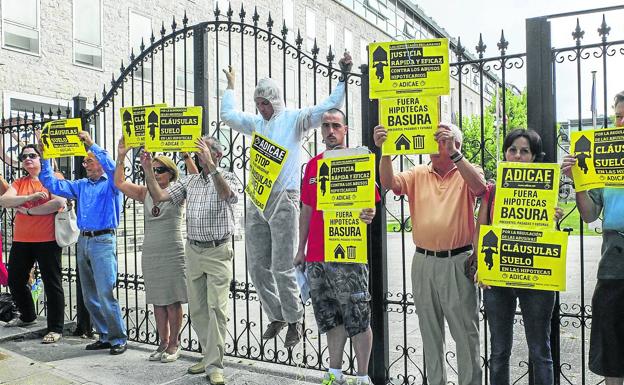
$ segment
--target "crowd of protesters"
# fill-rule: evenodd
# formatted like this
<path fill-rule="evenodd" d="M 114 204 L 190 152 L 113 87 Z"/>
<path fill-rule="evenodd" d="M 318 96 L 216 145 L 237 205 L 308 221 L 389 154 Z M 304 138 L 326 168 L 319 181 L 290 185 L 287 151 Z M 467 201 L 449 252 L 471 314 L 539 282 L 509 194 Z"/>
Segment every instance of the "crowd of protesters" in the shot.
<path fill-rule="evenodd" d="M 171 158 L 130 150 L 120 138 L 116 161 L 84 131 L 78 133 L 88 152 L 82 163 L 87 177 L 76 180 L 63 179 L 37 145 L 25 145 L 18 156 L 25 175 L 9 184 L 1 178 L 0 206 L 14 209 L 15 218 L 8 264 L 8 285 L 20 315 L 5 324 L 6 328 L 35 324 L 37 316 L 27 283 L 36 261 L 43 281 L 47 307 L 47 330 L 42 343 L 55 343 L 62 338 L 65 306 L 61 275 L 61 249 L 55 241 L 54 217 L 70 201 L 76 201 L 78 237 L 76 259 L 80 275 L 82 299 L 98 338 L 86 346 L 87 351 L 105 349 L 114 355 L 126 352 L 128 336 L 118 300 L 114 296 L 117 279 L 116 232 L 123 207 L 123 195 L 144 204 L 145 232 L 141 263 L 148 303 L 153 305 L 160 344 L 147 358 L 152 361 L 173 362 L 179 357 L 183 304 L 187 304 L 203 354 L 202 360 L 188 369 L 191 374 L 205 373 L 210 384 L 225 384 L 223 360 L 226 338 L 235 223 L 234 208 L 244 191 L 236 175 L 220 167 L 224 150 L 215 137 L 205 136 L 196 141 L 195 164 L 192 154 L 183 154 L 187 172 L 184 176 Z M 430 155 L 430 162 L 396 174 L 388 154 L 379 159 L 380 188 L 407 197 L 412 221 L 412 238 L 416 248 L 412 262 L 412 290 L 422 338 L 428 384 L 446 385 L 445 322 L 455 342 L 459 385 L 479 385 L 484 381 L 479 345 L 479 288 L 483 288 L 483 301 L 490 332 L 489 384 L 508 385 L 514 321 L 517 304 L 521 307 L 534 384 L 554 384 L 549 325 L 556 302 L 553 291 L 492 287 L 480 283 L 475 267 L 475 248 L 480 226 L 491 224 L 495 190 L 485 180 L 482 168 L 470 163 L 462 153 L 462 132 L 456 125 L 441 123 L 437 129 L 438 154 Z M 367 372 L 372 345 L 367 265 L 324 262 L 323 212 L 316 209 L 317 162 L 326 154 L 321 153 L 308 162 L 301 182 L 301 141 L 307 131 L 319 127 L 327 150 L 347 149 L 348 127 L 343 111 L 344 81 L 353 64 L 347 52 L 339 63 L 344 75 L 329 98 L 315 106 L 296 110 L 284 108 L 282 92 L 272 79 L 259 80 L 254 97 L 259 114 L 240 112 L 235 105 L 235 74 L 231 67 L 224 71 L 228 81 L 221 108 L 221 120 L 246 135 L 261 134 L 291 152 L 262 211 L 248 201 L 245 226 L 249 272 L 269 321 L 262 338 L 273 339 L 286 327 L 285 346 L 291 348 L 301 341 L 303 309 L 296 277 L 296 268 L 308 274 L 311 300 L 319 330 L 327 336 L 330 366 L 321 383 L 327 385 L 348 383 L 342 371 L 343 353 L 347 338 L 352 341 L 357 363 L 356 385 L 373 384 Z M 624 369 L 624 189 L 607 188 L 575 193 L 581 218 L 588 223 L 603 215 L 603 245 L 594 300 L 588 368 L 605 378 L 607 385 L 623 385 Z M 509 131 L 502 144 L 505 162 L 542 162 L 542 138 L 534 131 L 521 128 Z M 125 180 L 124 168 L 129 155 L 139 156 L 145 176 L 145 186 Z M 616 126 L 624 126 L 624 93 L 615 98 Z M 386 127 L 372 127 L 372 140 L 380 149 L 388 136 Z M 376 207 L 361 210 L 358 218 L 368 225 L 375 219 Z M 569 177 L 577 159 L 570 154 L 563 159 L 562 172 Z M 186 240 L 181 233 L 182 220 L 186 220 Z M 378 205 L 383 194 L 376 192 Z"/>

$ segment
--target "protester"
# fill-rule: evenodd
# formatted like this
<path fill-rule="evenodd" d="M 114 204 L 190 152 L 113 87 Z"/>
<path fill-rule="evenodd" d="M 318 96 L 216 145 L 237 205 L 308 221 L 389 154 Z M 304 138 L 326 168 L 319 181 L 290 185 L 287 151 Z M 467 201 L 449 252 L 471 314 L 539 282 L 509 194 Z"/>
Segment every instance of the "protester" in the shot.
<path fill-rule="evenodd" d="M 138 185 L 125 179 L 124 170 L 125 158 L 130 149 L 126 147 L 123 137 L 118 142 L 117 165 L 115 172 L 115 186 L 127 196 L 144 204 L 144 236 L 141 265 L 146 289 L 146 303 L 153 304 L 157 330 L 160 340 L 159 347 L 149 355 L 149 361 L 173 362 L 179 357 L 180 351 L 179 336 L 183 318 L 182 303 L 187 303 L 185 262 L 181 226 L 184 202 L 177 204 L 170 202 L 155 203 L 145 186 Z M 170 184 L 178 179 L 178 170 L 174 162 L 166 156 L 157 156 L 153 162 L 153 169 L 157 183 L 161 189 L 166 189 Z"/>
<path fill-rule="evenodd" d="M 597 275 L 597 281 L 592 300 L 592 316 L 589 355 L 589 368 L 592 372 L 605 377 L 605 385 L 622 385 L 624 381 L 624 315 L 624 263 L 622 263 L 624 254 L 624 189 L 606 187 L 587 191 L 576 192 L 576 203 L 581 217 L 584 222 L 589 223 L 596 221 L 602 212 L 602 235 L 603 239 L 602 250 Z M 615 114 L 615 123 L 617 127 L 624 127 L 624 90 L 615 96 L 614 104 Z M 566 176 L 573 178 L 571 170 L 578 160 L 572 155 L 566 155 L 563 160 L 561 170 Z"/>
<path fill-rule="evenodd" d="M 92 321 L 99 336 L 99 340 L 86 346 L 86 350 L 109 349 L 110 354 L 115 355 L 125 353 L 127 346 L 127 336 L 118 301 L 113 295 L 118 273 L 117 263 L 115 230 L 118 226 L 121 211 L 122 197 L 120 192 L 114 184 L 115 164 L 106 151 L 98 146 L 86 131 L 80 131 L 78 135 L 89 151 L 82 163 L 88 177 L 72 181 L 62 180 L 53 175 L 50 162 L 43 162 L 40 177 L 41 183 L 53 193 L 69 199 L 77 199 L 77 224 L 80 231 L 77 246 L 77 262 L 80 273 L 82 292 L 84 300 Z M 40 132 L 39 139 L 41 149 Z"/>
<path fill-rule="evenodd" d="M 325 375 L 322 384 L 327 385 L 347 384 L 342 372 L 343 354 L 347 338 L 352 341 L 358 366 L 356 385 L 372 384 L 368 374 L 368 366 L 372 345 L 372 332 L 370 326 L 370 295 L 368 291 L 368 268 L 366 264 L 324 262 L 324 231 L 323 212 L 316 209 L 317 199 L 317 178 L 318 162 L 326 153 L 321 153 L 307 162 L 301 189 L 302 206 L 299 221 L 299 246 L 294 262 L 295 266 L 307 269 L 309 280 L 311 298 L 315 317 L 320 333 L 326 333 L 330 359 L 329 370 Z M 337 109 L 330 109 L 322 116 L 321 133 L 327 150 L 345 149 L 348 130 L 343 112 Z M 359 218 L 365 223 L 370 224 L 375 214 L 375 208 L 361 210 Z M 377 200 L 381 199 L 377 193 Z"/>
<path fill-rule="evenodd" d="M 477 288 L 465 274 L 465 264 L 472 251 L 472 241 L 475 229 L 474 214 L 476 198 L 484 194 L 486 186 L 481 169 L 470 164 L 461 154 L 462 133 L 455 125 L 441 123 L 435 135 L 439 145 L 439 154 L 431 155 L 431 165 L 418 165 L 407 171 L 394 175 L 391 156 L 382 155 L 379 166 L 380 181 L 384 188 L 393 190 L 396 195 L 407 195 L 412 220 L 413 238 L 416 247 L 412 267 L 412 278 L 413 294 L 422 337 L 428 381 L 433 385 L 443 385 L 447 383 L 444 345 L 445 341 L 444 320 L 448 323 L 451 334 L 456 342 L 459 385 L 481 385 L 481 371 L 479 345 Z M 373 136 L 376 145 L 380 148 L 387 138 L 387 130 L 382 126 L 376 126 Z"/>
<path fill-rule="evenodd" d="M 288 150 L 288 156 L 273 187 L 264 211 L 259 210 L 249 199 L 245 227 L 245 237 L 250 276 L 270 322 L 261 338 L 268 339 L 274 338 L 284 326 L 289 325 L 283 346 L 292 347 L 301 340 L 301 322 L 303 315 L 303 310 L 300 300 L 292 262 L 298 243 L 298 225 L 301 158 L 302 153 L 301 140 L 307 131 L 319 126 L 322 114 L 331 108 L 339 108 L 342 104 L 345 93 L 345 85 L 344 80 L 352 65 L 351 57 L 346 51 L 339 64 L 344 75 L 328 98 L 316 106 L 299 109 L 289 109 L 285 108 L 280 90 L 273 79 L 267 78 L 259 81 L 254 93 L 254 98 L 259 115 L 239 111 L 236 105 L 234 90 L 235 82 L 235 75 L 232 67 L 224 71 L 228 81 L 228 86 L 223 95 L 220 115 L 223 122 L 233 129 L 248 135 L 258 133 Z"/>
<path fill-rule="evenodd" d="M 489 364 L 491 385 L 508 385 L 510 381 L 509 362 L 513 341 L 513 328 L 517 302 L 519 302 L 523 318 L 526 338 L 529 350 L 529 357 L 533 365 L 532 377 L 534 385 L 553 385 L 553 364 L 550 343 L 550 324 L 555 302 L 555 291 L 501 287 L 491 287 L 480 284 L 484 288 L 483 299 L 489 327 L 491 350 Z M 503 152 L 506 162 L 541 162 L 544 156 L 541 138 L 534 130 L 514 129 L 508 133 L 503 142 Z M 476 251 L 480 225 L 491 225 L 494 211 L 495 189 L 494 184 L 489 186 L 480 206 L 474 243 Z M 562 217 L 559 210 L 554 218 Z"/>
<path fill-rule="evenodd" d="M 189 308 L 193 327 L 197 335 L 204 355 L 202 361 L 192 366 L 187 371 L 192 374 L 207 373 L 211 385 L 225 384 L 223 360 L 227 330 L 227 314 L 228 296 L 232 274 L 232 258 L 233 254 L 231 238 L 234 230 L 234 221 L 233 207 L 238 201 L 238 194 L 243 190 L 235 175 L 217 167 L 223 155 L 220 145 L 214 137 L 204 137 L 197 141 L 197 155 L 203 171 L 199 174 L 188 175 L 172 183 L 164 190 L 159 183 L 154 173 L 153 162 L 150 153 L 144 153 L 140 159 L 146 174 L 146 182 L 149 193 L 156 205 L 169 201 L 175 205 L 180 205 L 186 199 L 187 209 L 187 228 L 186 259 L 187 263 Z"/>
<path fill-rule="evenodd" d="M 56 244 L 54 216 L 56 212 L 64 206 L 66 201 L 64 198 L 51 194 L 42 184 L 39 179 L 41 168 L 41 155 L 35 145 L 29 144 L 22 148 L 19 158 L 27 175 L 15 180 L 0 199 L 0 207 L 16 209 L 12 244 L 10 252 L 8 270 L 8 282 L 13 299 L 21 315 L 5 324 L 6 327 L 31 325 L 35 323 L 37 315 L 28 282 L 33 265 L 37 261 L 44 285 L 47 307 L 47 333 L 43 338 L 43 343 L 55 343 L 62 337 L 64 322 L 64 293 L 62 285 L 61 266 L 62 249 Z M 63 178 L 58 173 L 56 177 Z"/>

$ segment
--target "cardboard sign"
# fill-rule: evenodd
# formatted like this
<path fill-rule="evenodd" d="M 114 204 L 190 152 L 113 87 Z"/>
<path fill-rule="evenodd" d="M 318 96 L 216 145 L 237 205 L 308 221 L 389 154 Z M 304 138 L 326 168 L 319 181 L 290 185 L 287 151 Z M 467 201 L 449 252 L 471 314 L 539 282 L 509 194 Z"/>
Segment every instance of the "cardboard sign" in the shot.
<path fill-rule="evenodd" d="M 324 219 L 324 248 L 325 262 L 352 263 L 367 263 L 367 226 L 359 217 L 360 210 L 352 211 L 326 211 L 323 213 Z"/>
<path fill-rule="evenodd" d="M 318 163 L 317 184 L 317 210 L 324 211 L 340 211 L 375 207 L 375 162 L 374 153 L 365 155 L 341 157 L 325 159 L 320 159 Z"/>
<path fill-rule="evenodd" d="M 480 229 L 478 247 L 478 280 L 486 285 L 495 286 L 537 289 L 541 290 L 560 291 L 566 291 L 566 253 L 568 236 L 566 232 L 551 230 L 513 229 L 497 226 L 481 225 Z"/>
<path fill-rule="evenodd" d="M 558 200 L 560 167 L 556 164 L 501 162 L 497 168 L 497 178 L 493 220 L 493 224 L 508 227 L 520 228 L 524 227 L 535 228 L 545 228 L 550 229 L 554 228 L 554 218 L 555 208 Z"/>
<path fill-rule="evenodd" d="M 382 154 L 387 155 L 424 154 L 438 154 L 438 144 L 434 137 L 434 135 L 438 128 L 438 97 L 406 96 L 400 98 L 388 99 L 382 99 L 379 106 L 380 122 L 387 130 L 387 138 L 382 147 Z"/>
<path fill-rule="evenodd" d="M 575 187 L 575 191 L 583 191 L 596 188 L 607 187 L 624 187 L 624 128 L 615 128 L 575 132 L 571 133 L 570 153 L 576 157 L 577 163 L 572 169 Z"/>
<path fill-rule="evenodd" d="M 151 152 L 191 152 L 196 150 L 196 140 L 201 137 L 202 121 L 202 106 L 193 106 L 191 107 L 148 107 L 145 111 L 147 132 L 145 134 L 145 150 Z"/>
<path fill-rule="evenodd" d="M 123 135 L 126 147 L 131 148 L 139 147 L 145 145 L 145 119 L 146 115 L 145 112 L 147 108 L 153 107 L 157 107 L 161 108 L 166 107 L 166 104 L 155 104 L 157 105 L 136 106 L 120 108 L 120 114 L 123 130 Z"/>
<path fill-rule="evenodd" d="M 417 93 L 421 95 L 448 95 L 450 90 L 448 39 L 440 39 L 397 41 L 369 44 L 369 73 L 370 99 L 398 97 L 406 93 Z"/>
<path fill-rule="evenodd" d="M 82 122 L 80 118 L 74 118 L 72 119 L 64 119 L 47 122 L 42 129 L 41 138 L 43 146 L 44 157 L 47 159 L 69 156 L 85 156 L 87 153 L 84 145 L 77 134 L 82 130 Z"/>
<path fill-rule="evenodd" d="M 280 173 L 288 155 L 288 151 L 284 148 L 255 132 L 252 137 L 252 144 L 250 150 L 250 168 L 249 181 L 245 189 L 248 196 L 256 207 L 261 210 L 265 209 L 272 189 Z"/>

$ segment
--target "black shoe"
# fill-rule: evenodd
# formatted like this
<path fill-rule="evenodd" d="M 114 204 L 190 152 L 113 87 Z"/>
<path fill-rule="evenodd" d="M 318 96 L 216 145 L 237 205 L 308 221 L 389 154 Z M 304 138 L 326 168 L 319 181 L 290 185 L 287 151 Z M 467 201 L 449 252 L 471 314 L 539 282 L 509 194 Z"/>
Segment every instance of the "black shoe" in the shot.
<path fill-rule="evenodd" d="M 265 331 L 262 336 L 263 339 L 271 339 L 277 336 L 282 329 L 286 326 L 286 322 L 282 321 L 273 321 L 268 325 L 266 330 Z"/>
<path fill-rule="evenodd" d="M 110 347 L 110 354 L 113 355 L 118 355 L 124 353 L 127 349 L 127 343 L 122 343 L 124 344 L 117 344 Z"/>
<path fill-rule="evenodd" d="M 284 344 L 286 348 L 292 347 L 299 343 L 301 339 L 302 335 L 302 324 L 298 322 L 293 323 L 289 323 Z"/>
<path fill-rule="evenodd" d="M 109 349 L 111 348 L 111 344 L 108 342 L 103 342 L 100 340 L 96 341 L 96 342 L 86 345 L 86 350 L 98 350 Z"/>

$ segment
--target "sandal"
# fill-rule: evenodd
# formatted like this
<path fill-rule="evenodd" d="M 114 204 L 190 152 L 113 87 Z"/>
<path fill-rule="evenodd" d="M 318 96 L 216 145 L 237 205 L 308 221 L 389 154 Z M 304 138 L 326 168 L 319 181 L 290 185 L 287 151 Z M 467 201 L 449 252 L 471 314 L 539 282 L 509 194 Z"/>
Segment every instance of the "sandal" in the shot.
<path fill-rule="evenodd" d="M 61 338 L 63 336 L 59 333 L 53 332 L 49 332 L 43 337 L 42 342 L 44 344 L 50 344 L 58 342 Z"/>

